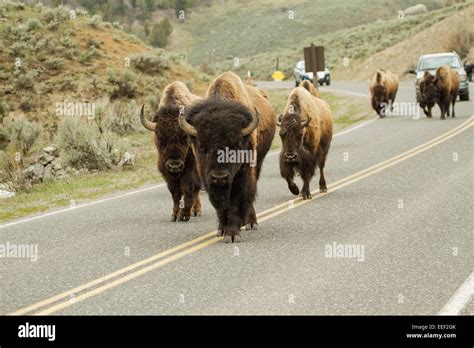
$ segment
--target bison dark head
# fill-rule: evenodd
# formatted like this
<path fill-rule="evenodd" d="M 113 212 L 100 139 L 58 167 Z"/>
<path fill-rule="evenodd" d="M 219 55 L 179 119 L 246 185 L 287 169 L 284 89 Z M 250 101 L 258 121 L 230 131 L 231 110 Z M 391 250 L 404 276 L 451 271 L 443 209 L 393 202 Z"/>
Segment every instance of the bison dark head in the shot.
<path fill-rule="evenodd" d="M 440 96 L 439 90 L 437 84 L 435 76 L 431 75 L 429 72 L 425 72 L 424 76 L 422 81 L 421 81 L 419 86 L 422 100 L 422 104 L 427 105 L 433 106 L 435 103 L 439 102 Z"/>
<path fill-rule="evenodd" d="M 162 169 L 167 171 L 172 177 L 179 177 L 183 171 L 187 155 L 190 150 L 191 143 L 188 135 L 180 128 L 178 119 L 180 112 L 179 106 L 160 107 L 154 117 L 154 122 L 147 120 L 144 115 L 144 106 L 142 106 L 140 117 L 143 126 L 149 130 L 154 132 L 155 136 L 155 144 L 158 150 L 160 161 L 162 165 Z"/>
<path fill-rule="evenodd" d="M 282 142 L 282 155 L 286 163 L 298 163 L 301 159 L 301 155 L 306 151 L 303 146 L 303 141 L 305 132 L 305 128 L 309 125 L 311 119 L 309 115 L 307 115 L 303 118 L 298 110 L 294 109 L 295 113 L 290 113 L 282 114 L 278 117 L 277 124 L 280 128 L 279 134 Z"/>
<path fill-rule="evenodd" d="M 237 102 L 218 100 L 206 100 L 194 106 L 184 115 L 180 115 L 180 125 L 185 132 L 190 135 L 193 142 L 200 167 L 202 179 L 211 199 L 214 205 L 225 204 L 228 199 L 232 185 L 237 175 L 243 166 L 249 167 L 243 170 L 251 170 L 248 163 L 228 163 L 231 161 L 221 161 L 220 156 L 225 149 L 232 150 L 251 150 L 250 135 L 257 127 L 259 121 L 257 111 L 255 116 L 244 106 Z"/>
<path fill-rule="evenodd" d="M 389 101 L 387 93 L 387 89 L 384 85 L 380 84 L 377 84 L 377 85 L 373 87 L 373 101 L 376 112 L 380 114 L 384 108 L 388 105 Z"/>

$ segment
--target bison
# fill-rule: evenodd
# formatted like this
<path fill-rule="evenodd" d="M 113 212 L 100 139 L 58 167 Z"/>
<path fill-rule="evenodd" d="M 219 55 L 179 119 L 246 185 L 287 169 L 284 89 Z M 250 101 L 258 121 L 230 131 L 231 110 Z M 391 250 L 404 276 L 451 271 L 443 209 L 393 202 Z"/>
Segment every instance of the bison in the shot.
<path fill-rule="evenodd" d="M 320 95 L 318 89 L 308 80 L 304 80 L 300 82 L 299 86 L 304 88 L 308 90 L 309 93 L 316 97 L 320 97 Z"/>
<path fill-rule="evenodd" d="M 444 120 L 446 114 L 449 118 L 449 105 L 452 104 L 453 108 L 452 117 L 456 116 L 454 109 L 454 105 L 459 92 L 459 73 L 446 65 L 441 65 L 436 71 L 433 82 L 435 87 L 428 93 L 426 93 L 426 101 L 435 101 L 441 110 L 441 119 Z"/>
<path fill-rule="evenodd" d="M 420 106 L 427 117 L 430 118 L 432 117 L 432 109 L 439 97 L 438 93 L 438 89 L 434 83 L 435 77 L 427 71 L 425 71 L 423 78 L 419 84 L 420 94 L 421 98 L 420 102 Z"/>
<path fill-rule="evenodd" d="M 324 175 L 325 163 L 332 139 L 333 129 L 333 118 L 328 104 L 322 99 L 315 97 L 302 87 L 296 87 L 291 93 L 283 113 L 279 116 L 277 124 L 280 128 L 280 134 L 282 145 L 280 156 L 280 174 L 287 182 L 289 190 L 295 195 L 299 195 L 300 190 L 293 180 L 295 173 L 299 173 L 303 181 L 301 193 L 303 199 L 311 199 L 311 192 L 309 186 L 311 180 L 315 173 L 316 165 L 318 165 L 320 172 L 319 188 L 322 193 L 327 191 L 326 181 Z"/>
<path fill-rule="evenodd" d="M 397 76 L 391 72 L 387 70 L 383 69 L 379 69 L 374 75 L 370 84 L 371 102 L 372 107 L 377 113 L 380 117 L 384 117 L 386 108 L 389 106 L 393 108 L 392 104 L 394 103 L 398 88 L 399 80 Z"/>
<path fill-rule="evenodd" d="M 275 130 L 275 116 L 272 106 L 257 88 L 248 85 L 244 85 L 238 76 L 231 72 L 226 72 L 217 77 L 209 87 L 204 101 L 198 103 L 188 110 L 185 115 L 180 115 L 180 123 L 183 130 L 190 135 L 195 147 L 203 184 L 208 192 L 211 203 L 216 209 L 219 222 L 217 235 L 224 236 L 224 242 L 241 242 L 240 231 L 241 225 L 249 229 L 257 228 L 257 220 L 253 204 L 255 200 L 257 188 L 257 182 L 265 156 L 270 148 Z M 254 165 L 240 161 L 218 160 L 224 149 L 238 153 L 251 154 L 255 159 Z"/>
<path fill-rule="evenodd" d="M 179 127 L 179 116 L 186 107 L 203 98 L 193 95 L 183 83 L 177 81 L 166 86 L 157 111 L 152 122 L 145 118 L 143 105 L 141 109 L 140 120 L 144 127 L 154 133 L 154 140 L 158 155 L 158 170 L 162 173 L 173 200 L 173 207 L 171 221 L 188 221 L 191 215 L 200 216 L 202 211 L 199 195 L 201 185 L 197 164 L 189 136 Z M 180 207 L 181 198 L 184 204 Z"/>

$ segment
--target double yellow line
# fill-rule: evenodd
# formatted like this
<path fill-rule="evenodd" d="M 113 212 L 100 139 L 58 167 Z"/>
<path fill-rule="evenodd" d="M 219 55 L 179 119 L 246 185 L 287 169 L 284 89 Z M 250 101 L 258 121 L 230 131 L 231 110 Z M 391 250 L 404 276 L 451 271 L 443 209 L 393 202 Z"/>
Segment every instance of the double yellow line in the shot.
<path fill-rule="evenodd" d="M 125 283 L 149 272 L 220 241 L 222 237 L 216 237 L 217 231 L 213 231 L 199 237 L 166 250 L 155 255 L 103 276 L 82 285 L 10 313 L 8 315 L 48 315 L 56 312 L 104 292 L 121 284 Z M 427 142 L 382 162 L 340 180 L 329 185 L 327 193 L 312 192 L 314 200 L 304 200 L 300 198 L 288 201 L 259 213 L 257 216 L 260 223 L 300 206 L 308 203 L 325 195 L 357 182 L 419 154 L 435 146 L 452 138 L 472 126 L 474 116 L 471 116 L 467 121 L 447 132 Z"/>

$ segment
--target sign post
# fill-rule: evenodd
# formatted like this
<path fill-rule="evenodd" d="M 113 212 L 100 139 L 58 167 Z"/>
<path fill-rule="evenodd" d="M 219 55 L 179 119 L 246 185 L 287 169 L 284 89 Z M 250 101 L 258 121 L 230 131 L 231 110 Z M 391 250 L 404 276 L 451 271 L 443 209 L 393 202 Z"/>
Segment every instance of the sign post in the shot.
<path fill-rule="evenodd" d="M 312 43 L 310 47 L 304 47 L 304 51 L 305 71 L 307 72 L 309 71 L 313 73 L 313 83 L 316 88 L 318 88 L 318 82 L 317 71 L 325 71 L 325 67 L 324 46 L 316 46 Z"/>

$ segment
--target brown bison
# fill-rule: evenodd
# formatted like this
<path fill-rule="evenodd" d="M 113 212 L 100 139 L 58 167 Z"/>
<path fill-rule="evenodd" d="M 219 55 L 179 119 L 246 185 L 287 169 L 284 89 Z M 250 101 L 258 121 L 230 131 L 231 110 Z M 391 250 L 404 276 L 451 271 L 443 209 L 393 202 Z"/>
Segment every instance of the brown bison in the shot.
<path fill-rule="evenodd" d="M 163 174 L 174 203 L 172 212 L 171 221 L 189 221 L 191 214 L 201 216 L 201 206 L 199 195 L 201 185 L 197 165 L 190 138 L 179 126 L 179 115 L 188 107 L 201 98 L 192 94 L 182 82 L 174 82 L 166 86 L 157 111 L 152 122 L 145 118 L 143 105 L 141 109 L 140 120 L 144 127 L 154 133 L 154 140 L 158 154 L 158 170 Z M 180 207 L 181 198 L 184 204 Z"/>
<path fill-rule="evenodd" d="M 377 113 L 381 117 L 385 117 L 385 112 L 389 106 L 393 108 L 392 104 L 394 103 L 398 88 L 399 80 L 397 76 L 391 72 L 387 70 L 383 69 L 379 69 L 374 75 L 370 84 L 371 102 L 372 107 Z"/>
<path fill-rule="evenodd" d="M 318 89 L 308 80 L 304 80 L 300 82 L 299 86 L 304 88 L 308 90 L 309 93 L 316 97 L 320 97 L 320 95 Z"/>
<path fill-rule="evenodd" d="M 327 188 L 324 173 L 325 162 L 331 144 L 333 129 L 333 119 L 332 114 L 328 105 L 325 101 L 312 95 L 304 87 L 297 87 L 291 92 L 283 114 L 280 115 L 277 123 L 280 128 L 280 135 L 282 142 L 282 146 L 280 154 L 280 169 L 281 175 L 287 182 L 289 190 L 295 195 L 299 194 L 300 190 L 293 180 L 295 173 L 299 173 L 303 181 L 303 186 L 301 192 L 303 199 L 310 199 L 311 195 L 309 185 L 311 180 L 315 173 L 316 165 L 318 165 L 320 172 L 319 188 L 321 192 L 326 192 Z"/>
<path fill-rule="evenodd" d="M 423 79 L 420 83 L 420 89 L 422 100 L 420 105 L 425 112 L 425 104 L 428 108 L 428 112 L 424 113 L 429 117 L 431 117 L 431 109 L 434 104 L 437 103 L 441 111 L 441 119 L 445 119 L 445 115 L 450 116 L 449 108 L 452 103 L 452 117 L 455 117 L 455 103 L 459 90 L 460 81 L 459 74 L 448 66 L 446 65 L 442 65 L 436 71 L 435 76 L 433 76 L 427 72 L 425 72 Z"/>
<path fill-rule="evenodd" d="M 419 102 L 420 106 L 427 117 L 430 118 L 432 117 L 432 109 L 435 104 L 437 99 L 439 99 L 438 90 L 434 82 L 435 77 L 427 71 L 425 71 L 423 78 L 419 85 L 421 99 Z"/>
<path fill-rule="evenodd" d="M 203 182 L 212 204 L 216 209 L 219 220 L 218 235 L 223 235 L 225 242 L 237 242 L 241 241 L 240 228 L 244 225 L 248 228 L 257 228 L 257 221 L 253 204 L 255 200 L 257 188 L 257 182 L 265 156 L 270 148 L 275 130 L 275 115 L 272 107 L 268 101 L 257 88 L 248 85 L 244 85 L 238 76 L 231 72 L 226 72 L 217 77 L 210 86 L 206 94 L 206 99 L 189 109 L 185 115 L 180 116 L 181 127 L 192 136 Z M 221 156 L 225 151 L 235 155 L 233 161 L 231 156 L 223 160 Z"/>

